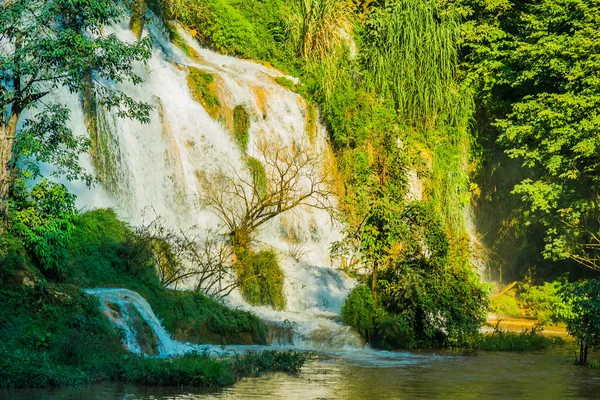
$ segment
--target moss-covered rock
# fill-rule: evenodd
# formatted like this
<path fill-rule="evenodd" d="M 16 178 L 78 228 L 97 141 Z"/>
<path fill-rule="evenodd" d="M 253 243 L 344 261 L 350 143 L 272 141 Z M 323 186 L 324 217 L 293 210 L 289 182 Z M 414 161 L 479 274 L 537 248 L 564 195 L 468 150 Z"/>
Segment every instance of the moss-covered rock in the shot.
<path fill-rule="evenodd" d="M 205 72 L 193 67 L 189 67 L 188 84 L 193 98 L 202 105 L 213 119 L 217 119 L 219 117 L 221 108 L 221 103 L 217 94 L 217 89 L 215 79 L 210 73 Z"/>
<path fill-rule="evenodd" d="M 248 148 L 249 138 L 250 116 L 244 105 L 237 105 L 233 111 L 233 131 L 234 137 L 242 152 L 246 153 Z"/>

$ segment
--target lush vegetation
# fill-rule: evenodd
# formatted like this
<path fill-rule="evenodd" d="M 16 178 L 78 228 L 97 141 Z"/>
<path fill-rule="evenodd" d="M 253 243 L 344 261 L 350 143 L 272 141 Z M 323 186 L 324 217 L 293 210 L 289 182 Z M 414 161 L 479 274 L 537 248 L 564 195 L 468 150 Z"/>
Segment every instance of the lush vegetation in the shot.
<path fill-rule="evenodd" d="M 465 79 L 474 87 L 479 107 L 476 120 L 481 154 L 482 206 L 491 235 L 485 240 L 499 255 L 496 264 L 521 265 L 540 264 L 554 272 L 551 267 L 573 268 L 574 262 L 597 270 L 598 206 L 598 62 L 597 55 L 600 38 L 595 28 L 600 9 L 596 2 L 545 0 L 531 3 L 514 1 L 464 2 L 467 7 L 468 19 L 464 26 L 464 59 Z M 523 268 L 519 271 L 505 271 L 517 277 L 528 272 Z M 513 264 L 510 259 L 516 252 L 520 253 Z M 540 268 L 539 274 L 548 273 Z"/>
<path fill-rule="evenodd" d="M 179 340 L 200 343 L 226 344 L 231 343 L 266 344 L 267 327 L 252 313 L 230 309 L 202 293 L 170 290 L 161 285 L 150 256 L 136 239 L 135 233 L 110 210 L 96 210 L 80 215 L 71 215 L 73 226 L 66 247 L 61 269 L 42 269 L 34 253 L 27 250 L 19 236 L 3 235 L 0 255 L 1 278 L 0 295 L 0 335 L 3 339 L 0 349 L 2 370 L 0 381 L 4 387 L 73 385 L 108 380 L 118 380 L 148 384 L 180 384 L 204 386 L 217 386 L 234 383 L 235 379 L 269 370 L 294 372 L 307 360 L 308 354 L 291 352 L 273 352 L 248 354 L 232 359 L 217 360 L 198 355 L 192 355 L 172 360 L 154 360 L 128 355 L 121 343 L 120 334 L 100 311 L 98 300 L 81 292 L 80 287 L 122 287 L 137 291 L 146 298 L 167 329 Z"/>
<path fill-rule="evenodd" d="M 193 58 L 199 55 L 182 41 L 175 20 L 202 44 L 223 53 L 267 62 L 300 78 L 298 84 L 282 77 L 276 82 L 302 95 L 327 126 L 334 151 L 342 217 L 347 227 L 343 237 L 331 250 L 361 282 L 344 303 L 342 318 L 378 348 L 472 347 L 487 350 L 529 350 L 547 347 L 552 341 L 536 333 L 479 335 L 488 307 L 488 290 L 473 270 L 473 238 L 468 236 L 465 216 L 472 199 L 476 200 L 489 254 L 490 276 L 505 281 L 504 271 L 521 279 L 529 271 L 554 278 L 557 266 L 582 275 L 573 264 L 600 271 L 599 91 L 600 7 L 595 1 L 567 0 L 512 1 L 508 0 L 391 0 L 369 1 L 324 0 L 266 1 L 216 0 L 138 0 L 125 3 L 132 8 L 131 27 L 139 38 L 147 5 L 165 21 L 172 40 Z M 2 4 L 0 70 L 0 336 L 0 382 L 7 386 L 73 384 L 113 379 L 142 383 L 220 385 L 269 369 L 295 372 L 307 357 L 297 353 L 253 353 L 229 360 L 214 360 L 198 355 L 159 361 L 126 356 L 115 331 L 99 313 L 97 302 L 77 288 L 100 286 L 127 287 L 143 295 L 177 338 L 208 343 L 265 343 L 267 329 L 253 314 L 231 310 L 200 292 L 174 292 L 164 287 L 156 272 L 160 270 L 152 246 L 108 210 L 78 214 L 74 196 L 62 185 L 41 178 L 40 162 L 54 164 L 58 175 L 91 183 L 93 178 L 78 164 L 79 153 L 102 146 L 91 129 L 91 140 L 76 137 L 68 127 L 70 112 L 63 104 L 45 100 L 63 88 L 83 97 L 84 109 L 99 107 L 116 110 L 119 116 L 148 122 L 150 106 L 112 89 L 105 81 L 141 83 L 133 65 L 150 58 L 150 39 L 125 44 L 113 35 L 100 35 L 103 27 L 127 15 L 121 1 L 13 0 Z M 284 309 L 283 276 L 276 252 L 252 248 L 257 230 L 269 220 L 299 205 L 321 207 L 331 191 L 300 192 L 300 179 L 321 179 L 311 186 L 320 188 L 328 179 L 285 174 L 316 162 L 299 149 L 276 149 L 272 155 L 264 147 L 261 161 L 246 156 L 251 180 L 216 176 L 218 185 L 206 189 L 201 201 L 227 225 L 237 280 L 244 298 L 251 303 Z M 599 346 L 598 282 L 593 280 L 576 282 L 556 281 L 539 286 L 521 284 L 518 296 L 497 296 L 491 306 L 502 313 L 515 314 L 524 308 L 543 323 L 564 323 L 580 343 L 579 363 L 587 363 L 588 350 Z M 188 83 L 192 95 L 216 119 L 226 119 L 214 76 L 199 69 L 189 68 Z M 248 151 L 250 115 L 242 105 L 231 110 L 231 131 L 243 154 Z M 231 215 L 231 204 L 245 202 L 240 215 Z M 282 166 L 280 176 L 273 177 L 265 171 Z M 504 265 L 520 265 L 507 272 Z M 25 113 L 36 106 L 39 113 Z"/>

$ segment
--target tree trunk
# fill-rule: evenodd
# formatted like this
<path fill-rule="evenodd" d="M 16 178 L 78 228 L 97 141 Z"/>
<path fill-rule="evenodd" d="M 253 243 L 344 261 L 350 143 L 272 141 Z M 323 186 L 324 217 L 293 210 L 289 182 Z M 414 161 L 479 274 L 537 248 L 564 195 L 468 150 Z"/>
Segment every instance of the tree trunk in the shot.
<path fill-rule="evenodd" d="M 0 125 L 0 214 L 4 214 L 7 200 L 9 196 L 11 184 L 12 172 L 11 162 L 12 158 L 13 148 L 19 116 L 14 114 L 12 114 L 6 125 Z"/>
<path fill-rule="evenodd" d="M 374 303 L 377 304 L 378 298 L 378 291 L 377 287 L 378 279 L 378 263 L 374 263 L 373 267 L 372 278 L 372 291 Z"/>

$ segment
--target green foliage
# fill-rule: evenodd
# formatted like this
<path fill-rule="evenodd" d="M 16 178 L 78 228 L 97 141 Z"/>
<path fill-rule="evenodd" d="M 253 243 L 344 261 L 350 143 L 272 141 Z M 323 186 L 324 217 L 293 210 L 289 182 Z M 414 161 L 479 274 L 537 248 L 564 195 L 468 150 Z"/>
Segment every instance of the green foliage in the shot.
<path fill-rule="evenodd" d="M 541 334 L 535 328 L 530 331 L 525 330 L 521 333 L 507 332 L 496 328 L 492 334 L 483 334 L 478 336 L 470 345 L 475 349 L 487 351 L 529 351 L 542 350 L 554 345 L 561 345 L 566 342 L 559 337 L 546 337 Z"/>
<path fill-rule="evenodd" d="M 265 195 L 267 188 L 267 177 L 266 170 L 264 166 L 261 161 L 253 157 L 247 156 L 245 160 L 247 166 L 250 171 L 253 183 L 253 187 L 258 191 L 261 196 Z"/>
<path fill-rule="evenodd" d="M 107 319 L 100 313 L 98 301 L 94 298 L 81 294 L 75 287 L 50 285 L 41 289 L 22 287 L 0 290 L 0 316 L 3 322 L 0 326 L 0 335 L 3 339 L 0 345 L 0 387 L 30 387 L 63 386 L 87 383 L 113 378 L 115 363 L 124 354 L 119 335 L 112 327 Z"/>
<path fill-rule="evenodd" d="M 372 336 L 374 326 L 373 323 L 375 308 L 372 292 L 369 288 L 363 285 L 360 285 L 353 289 L 346 299 L 342 308 L 341 315 L 343 323 L 354 328 L 364 337 L 368 339 Z"/>
<path fill-rule="evenodd" d="M 459 94 L 459 88 L 455 79 L 458 53 L 456 40 L 459 24 L 458 15 L 443 7 L 437 0 L 405 0 L 401 1 L 388 2 L 369 13 L 364 24 L 365 28 L 363 42 L 365 47 L 362 55 L 365 66 L 373 75 L 374 84 L 381 91 L 390 93 L 394 100 L 399 111 L 414 126 L 429 128 L 436 126 L 436 120 L 440 114 L 451 113 L 454 118 L 458 107 L 463 107 L 465 111 L 458 110 L 459 115 L 467 110 Z"/>
<path fill-rule="evenodd" d="M 571 306 L 565 302 L 563 298 L 560 294 L 567 282 L 562 280 L 556 280 L 552 282 L 547 282 L 540 286 L 535 286 L 525 285 L 521 287 L 519 294 L 520 298 L 528 309 L 537 319 L 539 324 L 544 325 L 552 325 L 563 324 L 572 317 Z"/>
<path fill-rule="evenodd" d="M 582 281 L 563 286 L 560 292 L 566 302 L 571 306 L 572 312 L 567 321 L 567 330 L 569 334 L 576 338 L 580 346 L 578 363 L 583 364 L 587 363 L 588 350 L 600 347 L 600 280 L 593 280 Z"/>
<path fill-rule="evenodd" d="M 408 321 L 415 333 L 416 340 L 420 346 L 460 346 L 469 341 L 471 337 L 477 334 L 481 325 L 485 321 L 488 297 L 487 289 L 480 283 L 479 278 L 468 264 L 449 263 L 449 243 L 439 224 L 429 211 L 417 203 L 403 212 L 403 219 L 410 228 L 411 235 L 405 238 L 405 248 L 402 252 L 403 256 L 399 258 L 388 268 L 381 270 L 379 284 L 381 295 L 381 305 L 387 313 L 401 315 Z"/>
<path fill-rule="evenodd" d="M 291 373 L 299 372 L 303 365 L 310 361 L 314 358 L 314 354 L 310 352 L 300 351 L 284 351 L 269 350 L 258 352 L 247 352 L 232 359 L 234 369 L 238 377 L 251 376 L 258 376 L 267 371 L 271 371 Z"/>
<path fill-rule="evenodd" d="M 285 296 L 283 290 L 285 276 L 278 262 L 277 254 L 272 250 L 263 250 L 256 252 L 249 250 L 242 250 L 237 252 L 237 258 L 236 267 L 241 293 L 245 300 L 254 305 L 267 305 L 271 306 L 276 310 L 284 310 L 286 303 Z"/>
<path fill-rule="evenodd" d="M 385 314 L 378 317 L 375 322 L 375 329 L 371 342 L 374 347 L 387 350 L 410 349 L 417 346 L 415 334 L 410 322 L 404 317 L 400 315 L 387 315 Z"/>
<path fill-rule="evenodd" d="M 200 355 L 189 354 L 182 357 L 166 359 L 154 359 L 138 357 L 131 357 L 122 363 L 122 376 L 124 381 L 143 385 L 164 386 L 176 386 L 217 387 L 235 384 L 235 376 L 234 371 L 229 362 Z"/>
<path fill-rule="evenodd" d="M 295 0 L 291 2 L 290 25 L 290 38 L 296 52 L 305 61 L 319 61 L 328 57 L 335 51 L 344 44 L 344 33 L 348 34 L 353 30 L 350 15 L 351 3 L 345 0 Z"/>
<path fill-rule="evenodd" d="M 510 294 L 503 294 L 505 295 L 492 296 L 490 300 L 490 306 L 489 304 L 490 311 L 494 313 L 502 316 L 513 317 L 517 317 L 521 315 L 519 304 L 515 296 Z"/>
<path fill-rule="evenodd" d="M 189 354 L 182 357 L 169 359 L 152 359 L 137 357 L 131 357 L 122 363 L 122 380 L 145 385 L 211 387 L 219 387 L 233 384 L 238 378 L 259 376 L 266 372 L 281 372 L 292 373 L 296 372 L 313 357 L 310 352 L 287 351 L 271 351 L 249 352 L 234 357 L 223 359 L 210 358 L 200 354 Z"/>
<path fill-rule="evenodd" d="M 233 310 L 209 297 L 199 292 L 179 291 L 168 290 L 160 291 L 141 291 L 152 306 L 156 314 L 161 318 L 166 329 L 180 340 L 198 343 L 227 344 L 267 344 L 267 327 L 260 319 L 250 312 L 238 310 Z"/>
<path fill-rule="evenodd" d="M 247 151 L 249 141 L 249 137 L 250 117 L 244 105 L 238 105 L 233 109 L 233 114 L 234 136 L 236 141 L 243 153 L 246 153 Z"/>
<path fill-rule="evenodd" d="M 180 340 L 201 343 L 228 344 L 226 343 L 262 344 L 266 343 L 266 327 L 256 316 L 248 312 L 232 310 L 203 294 L 195 292 L 170 290 L 163 287 L 160 282 L 151 255 L 146 247 L 141 244 L 130 227 L 119 219 L 113 210 L 95 210 L 83 214 L 77 218 L 71 241 L 71 271 L 69 282 L 81 287 L 123 287 L 139 292 L 151 305 L 155 313 L 161 318 L 166 329 Z"/>
<path fill-rule="evenodd" d="M 115 35 L 101 35 L 104 26 L 117 22 L 124 16 L 124 9 L 121 3 L 110 0 L 75 1 L 53 0 L 15 0 L 4 4 L 0 19 L 0 45 L 8 50 L 0 54 L 0 134 L 3 144 L 0 154 L 0 201 L 6 202 L 10 186 L 20 174 L 15 174 L 15 170 L 23 169 L 21 176 L 27 179 L 39 176 L 39 162 L 48 162 L 57 166 L 55 173 L 70 179 L 82 178 L 91 184 L 91 176 L 83 171 L 78 162 L 79 153 L 89 148 L 89 140 L 76 137 L 67 126 L 70 111 L 60 102 L 47 100 L 47 96 L 63 86 L 74 94 L 90 89 L 91 80 L 84 77 L 93 75 L 94 80 L 139 83 L 141 79 L 134 70 L 134 63 L 147 60 L 151 55 L 151 42 L 147 39 L 132 43 L 121 42 Z M 114 110 L 119 116 L 134 118 L 143 122 L 149 122 L 150 105 L 135 100 L 112 86 L 98 85 L 95 91 L 96 102 L 103 107 Z M 21 122 L 23 111 L 38 106 L 38 112 Z"/>
<path fill-rule="evenodd" d="M 74 228 L 73 221 L 76 215 L 75 204 L 75 196 L 69 193 L 63 185 L 54 183 L 44 179 L 28 192 L 23 183 L 16 188 L 11 202 L 12 216 L 12 231 L 22 239 L 26 248 L 33 253 L 37 261 L 43 270 L 60 275 L 66 272 L 68 256 L 68 245 Z"/>
<path fill-rule="evenodd" d="M 201 103 L 209 114 L 214 118 L 215 118 L 219 115 L 221 104 L 216 92 L 214 77 L 210 74 L 193 67 L 189 67 L 188 84 L 193 97 L 197 102 Z"/>
<path fill-rule="evenodd" d="M 166 20 L 176 20 L 188 28 L 195 37 L 201 44 L 219 52 L 249 59 L 257 59 L 268 60 L 280 66 L 287 67 L 293 67 L 295 62 L 291 49 L 287 44 L 289 35 L 287 27 L 286 14 L 287 7 L 283 1 L 279 0 L 250 2 L 239 0 L 151 0 L 148 5 Z"/>
<path fill-rule="evenodd" d="M 295 82 L 285 76 L 281 76 L 276 79 L 277 83 L 291 91 L 295 91 L 297 90 Z"/>
<path fill-rule="evenodd" d="M 600 13 L 600 6 L 595 2 L 572 0 L 558 1 L 545 0 L 514 6 L 504 1 L 489 7 L 481 7 L 475 2 L 466 1 L 474 15 L 465 28 L 465 69 L 470 73 L 466 76 L 480 92 L 481 118 L 480 124 L 492 141 L 496 139 L 508 156 L 517 160 L 522 166 L 519 178 L 512 191 L 520 200 L 518 215 L 520 224 L 530 233 L 539 228 L 544 239 L 543 257 L 555 260 L 570 259 L 590 268 L 598 269 L 597 237 L 600 231 L 598 194 L 600 190 L 598 141 L 599 61 L 597 57 L 600 39 L 596 26 Z"/>

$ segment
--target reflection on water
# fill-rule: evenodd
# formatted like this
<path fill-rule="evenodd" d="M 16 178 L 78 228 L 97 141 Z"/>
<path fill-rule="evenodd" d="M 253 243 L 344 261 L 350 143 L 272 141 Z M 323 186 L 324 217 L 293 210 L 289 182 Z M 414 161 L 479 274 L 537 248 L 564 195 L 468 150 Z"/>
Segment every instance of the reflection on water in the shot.
<path fill-rule="evenodd" d="M 0 392 L 0 398 L 53 400 L 58 399 L 77 399 L 88 400 L 111 399 L 127 400 L 132 399 L 162 400 L 207 399 L 334 399 L 477 398 L 596 399 L 600 397 L 600 371 L 573 366 L 573 356 L 570 348 L 538 353 L 480 353 L 472 356 L 464 356 L 456 354 L 412 353 L 391 353 L 383 352 L 376 356 L 379 365 L 348 354 L 329 354 L 308 365 L 298 375 L 268 374 L 259 378 L 245 379 L 232 387 L 215 391 L 181 388 L 148 388 L 115 384 L 107 384 L 69 390 Z"/>

